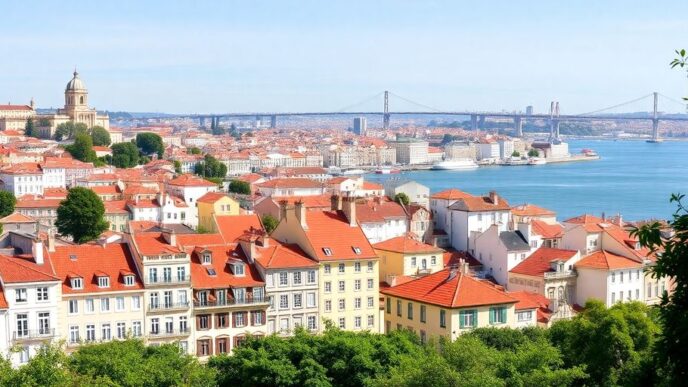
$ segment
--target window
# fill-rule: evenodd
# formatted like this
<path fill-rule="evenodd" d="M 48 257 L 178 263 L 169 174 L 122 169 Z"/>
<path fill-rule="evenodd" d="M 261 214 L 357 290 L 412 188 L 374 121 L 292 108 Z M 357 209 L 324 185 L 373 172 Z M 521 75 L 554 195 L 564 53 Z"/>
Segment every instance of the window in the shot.
<path fill-rule="evenodd" d="M 435 266 L 436 264 L 436 258 L 437 257 L 433 256 L 431 258 L 431 266 Z"/>
<path fill-rule="evenodd" d="M 179 319 L 179 328 L 180 332 L 185 333 L 183 332 L 188 332 L 188 321 L 186 316 L 180 316 Z"/>
<path fill-rule="evenodd" d="M 173 333 L 174 331 L 174 322 L 173 317 L 166 317 L 165 320 L 165 332 L 169 334 Z"/>
<path fill-rule="evenodd" d="M 427 322 L 426 321 L 426 307 L 425 305 L 421 305 L 420 308 L 420 321 L 423 323 Z"/>
<path fill-rule="evenodd" d="M 27 289 L 25 288 L 20 288 L 15 290 L 15 301 L 19 303 L 20 302 L 27 302 Z"/>
<path fill-rule="evenodd" d="M 358 329 L 361 328 L 361 322 L 362 320 L 360 316 L 355 316 L 354 321 L 354 328 Z"/>
<path fill-rule="evenodd" d="M 98 286 L 102 288 L 106 288 L 110 286 L 110 284 L 109 277 L 104 276 L 100 276 L 99 278 L 98 276 Z"/>
<path fill-rule="evenodd" d="M 101 312 L 108 312 L 110 311 L 110 307 L 109 298 L 101 298 Z"/>
<path fill-rule="evenodd" d="M 397 316 L 401 317 L 402 315 L 402 302 L 401 300 L 397 300 Z"/>
<path fill-rule="evenodd" d="M 325 310 L 326 312 L 330 312 L 332 308 L 332 305 L 331 300 L 326 300 L 325 303 Z"/>
<path fill-rule="evenodd" d="M 79 327 L 74 325 L 70 325 L 69 330 L 69 342 L 72 344 L 78 343 L 80 339 L 79 336 Z"/>
<path fill-rule="evenodd" d="M 321 249 L 323 250 L 323 251 L 326 256 L 331 256 L 332 254 L 332 252 L 330 248 L 325 247 Z"/>
<path fill-rule="evenodd" d="M 354 290 L 356 291 L 360 291 L 361 289 L 361 281 L 360 279 L 356 279 L 354 282 Z"/>
<path fill-rule="evenodd" d="M 408 302 L 407 307 L 407 317 L 409 320 L 413 320 L 413 304 L 410 302 Z"/>
<path fill-rule="evenodd" d="M 612 304 L 615 303 L 616 299 L 615 301 L 615 294 L 613 291 L 611 294 L 611 302 Z"/>
<path fill-rule="evenodd" d="M 411 265 L 412 267 L 416 267 L 417 263 L 416 261 L 416 257 L 412 257 L 411 260 Z"/>
<path fill-rule="evenodd" d="M 624 283 L 624 272 L 622 271 L 618 274 L 620 274 L 620 283 Z"/>
<path fill-rule="evenodd" d="M 373 272 L 373 265 L 374 265 L 373 261 L 368 261 L 367 264 L 367 272 Z"/>
<path fill-rule="evenodd" d="M 246 313 L 247 312 L 236 312 L 234 313 L 235 321 L 235 326 L 240 327 L 242 327 L 246 325 L 245 317 Z"/>
<path fill-rule="evenodd" d="M 210 315 L 199 315 L 198 318 L 198 325 L 199 329 L 210 329 Z"/>
<path fill-rule="evenodd" d="M 83 289 L 83 282 L 82 278 L 71 278 L 70 283 L 71 281 L 71 287 L 74 289 Z"/>
<path fill-rule="evenodd" d="M 69 314 L 78 314 L 79 310 L 78 305 L 78 300 L 69 300 Z"/>
<path fill-rule="evenodd" d="M 205 254 L 202 254 L 202 264 L 211 264 L 212 262 L 211 254 L 207 253 L 203 253 Z"/>
<path fill-rule="evenodd" d="M 95 325 L 91 324 L 90 324 L 86 326 L 86 341 L 88 342 L 95 341 L 96 339 L 95 329 Z"/>
<path fill-rule="evenodd" d="M 331 268 L 330 264 L 325 264 L 324 267 L 324 273 L 326 274 L 330 274 L 331 272 Z"/>
<path fill-rule="evenodd" d="M 524 322 L 531 321 L 532 319 L 532 311 L 523 311 L 517 313 L 517 320 L 520 322 Z"/>
<path fill-rule="evenodd" d="M 185 267 L 181 266 L 177 267 L 177 278 L 178 282 L 182 282 L 186 280 Z"/>
<path fill-rule="evenodd" d="M 361 253 L 361 251 L 359 247 L 352 246 L 352 250 L 353 250 L 355 254 L 360 255 Z"/>
<path fill-rule="evenodd" d="M 264 324 L 263 319 L 263 312 L 259 311 L 253 311 L 255 312 L 250 312 L 252 313 L 253 321 L 253 325 L 262 325 Z"/>
<path fill-rule="evenodd" d="M 244 264 L 242 263 L 238 263 L 233 265 L 233 270 L 235 275 L 238 276 L 245 276 L 245 271 Z"/>
<path fill-rule="evenodd" d="M 330 281 L 326 281 L 324 284 L 324 289 L 325 293 L 330 293 L 331 291 L 331 283 Z"/>
<path fill-rule="evenodd" d="M 294 308 L 301 308 L 302 306 L 302 294 L 298 293 L 293 295 L 294 304 Z"/>
<path fill-rule="evenodd" d="M 127 275 L 125 276 L 124 277 L 124 282 L 125 286 L 133 286 L 135 281 L 134 280 L 134 276 L 132 275 Z"/>
<path fill-rule="evenodd" d="M 210 354 L 210 340 L 206 339 L 204 340 L 199 340 L 198 343 L 198 356 L 209 356 Z"/>
<path fill-rule="evenodd" d="M 361 307 L 361 299 L 360 297 L 356 297 L 354 300 L 354 308 L 356 309 L 360 309 Z"/>
<path fill-rule="evenodd" d="M 372 290 L 374 287 L 374 279 L 370 278 L 367 281 L 367 289 Z"/>
<path fill-rule="evenodd" d="M 368 327 L 373 327 L 374 325 L 374 315 L 368 315 L 367 319 L 367 323 Z"/>
<path fill-rule="evenodd" d="M 311 308 L 316 306 L 316 294 L 313 292 L 309 292 L 311 293 L 307 293 L 307 307 Z"/>
<path fill-rule="evenodd" d="M 301 283 L 302 278 L 301 277 L 301 272 L 294 272 L 293 275 L 293 284 L 298 285 L 302 284 Z"/>
<path fill-rule="evenodd" d="M 345 281 L 340 281 L 339 280 L 338 285 L 339 292 L 344 292 L 345 290 Z"/>
<path fill-rule="evenodd" d="M 92 313 L 95 311 L 94 304 L 94 299 L 90 299 L 90 298 L 85 300 L 85 306 L 86 304 L 85 310 L 86 308 L 86 313 Z"/>
<path fill-rule="evenodd" d="M 280 272 L 279 275 L 279 286 L 287 286 L 288 284 L 288 273 L 286 272 Z"/>
<path fill-rule="evenodd" d="M 490 324 L 505 324 L 507 321 L 507 312 L 506 307 L 492 307 L 494 308 L 490 308 Z"/>
<path fill-rule="evenodd" d="M 368 308 L 370 308 L 374 307 L 374 297 L 368 297 L 367 300 L 367 304 Z"/>
<path fill-rule="evenodd" d="M 124 311 L 125 309 L 125 304 L 124 297 L 116 297 L 116 311 Z"/>
<path fill-rule="evenodd" d="M 345 273 L 345 264 L 341 263 L 338 266 L 338 273 L 342 274 Z"/>
<path fill-rule="evenodd" d="M 289 306 L 289 302 L 288 295 L 280 295 L 280 309 L 287 309 Z"/>
<path fill-rule="evenodd" d="M 101 339 L 104 341 L 110 340 L 111 338 L 111 328 L 109 323 L 107 323 L 101 325 Z"/>
<path fill-rule="evenodd" d="M 345 323 L 345 318 L 341 317 L 340 319 L 339 317 L 339 328 L 341 329 L 345 329 L 346 324 Z"/>
<path fill-rule="evenodd" d="M 171 308 L 173 303 L 172 301 L 173 301 L 172 291 L 164 291 L 163 295 L 164 307 L 167 308 Z"/>
<path fill-rule="evenodd" d="M 131 309 L 134 310 L 140 310 L 141 306 L 141 301 L 140 296 L 132 296 L 131 299 Z"/>
<path fill-rule="evenodd" d="M 440 319 L 439 323 L 441 328 L 446 328 L 446 311 L 444 310 L 440 310 Z"/>
<path fill-rule="evenodd" d="M 21 313 L 16 315 L 17 328 L 16 336 L 19 337 L 24 337 L 28 336 L 29 333 L 28 328 L 28 314 L 24 313 Z"/>
<path fill-rule="evenodd" d="M 310 284 L 315 284 L 316 280 L 316 274 L 314 270 L 309 270 L 307 276 L 307 283 Z"/>
<path fill-rule="evenodd" d="M 123 322 L 118 322 L 116 325 L 116 330 L 117 338 L 120 339 L 124 339 L 126 335 L 126 324 Z"/>
<path fill-rule="evenodd" d="M 46 287 L 40 287 L 38 288 L 37 289 L 37 300 L 40 301 L 48 301 L 48 288 Z"/>
<path fill-rule="evenodd" d="M 142 336 L 142 326 L 140 321 L 134 321 L 132 324 L 132 334 L 134 337 L 138 337 Z"/>
<path fill-rule="evenodd" d="M 30 360 L 29 353 L 29 347 L 27 346 L 23 346 L 25 347 L 21 347 L 20 352 L 19 350 L 20 363 L 26 363 Z M 21 192 L 21 187 L 20 190 Z"/>
<path fill-rule="evenodd" d="M 361 272 L 361 263 L 359 262 L 355 262 L 354 265 L 354 271 L 357 273 Z"/>
<path fill-rule="evenodd" d="M 338 305 L 339 311 L 343 311 L 345 309 L 345 305 L 346 305 L 345 299 L 339 299 L 338 301 Z"/>
<path fill-rule="evenodd" d="M 314 316 L 308 316 L 307 319 L 307 326 L 309 330 L 314 330 L 317 328 L 316 325 L 316 317 Z"/>

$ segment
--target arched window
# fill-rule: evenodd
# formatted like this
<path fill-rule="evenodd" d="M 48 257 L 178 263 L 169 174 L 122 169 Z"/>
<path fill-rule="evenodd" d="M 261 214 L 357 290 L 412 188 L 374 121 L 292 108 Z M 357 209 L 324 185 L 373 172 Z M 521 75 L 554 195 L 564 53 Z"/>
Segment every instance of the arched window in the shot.
<path fill-rule="evenodd" d="M 84 96 L 80 96 L 80 104 L 84 104 Z"/>

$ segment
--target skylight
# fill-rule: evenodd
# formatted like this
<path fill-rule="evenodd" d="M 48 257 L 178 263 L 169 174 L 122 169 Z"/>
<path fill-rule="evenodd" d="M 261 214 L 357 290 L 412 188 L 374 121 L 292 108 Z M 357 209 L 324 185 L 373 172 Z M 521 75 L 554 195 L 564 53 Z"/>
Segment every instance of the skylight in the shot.
<path fill-rule="evenodd" d="M 211 276 L 216 276 L 216 272 L 214 268 L 207 268 L 207 273 Z"/>
<path fill-rule="evenodd" d="M 321 249 L 323 250 L 323 251 L 326 256 L 331 256 L 332 254 L 332 252 L 330 248 L 325 247 Z"/>

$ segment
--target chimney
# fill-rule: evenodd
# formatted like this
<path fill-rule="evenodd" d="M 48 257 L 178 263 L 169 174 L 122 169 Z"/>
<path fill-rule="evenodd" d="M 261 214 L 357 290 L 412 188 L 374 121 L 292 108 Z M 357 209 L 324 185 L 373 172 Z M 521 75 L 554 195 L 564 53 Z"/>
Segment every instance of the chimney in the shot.
<path fill-rule="evenodd" d="M 47 247 L 49 252 L 55 252 L 55 238 L 54 229 L 52 228 L 51 227 L 48 231 Z"/>
<path fill-rule="evenodd" d="M 243 237 L 238 241 L 241 247 L 248 260 L 249 264 L 254 264 L 257 255 L 256 244 L 256 236 L 251 235 L 247 237 Z"/>
<path fill-rule="evenodd" d="M 356 201 L 354 197 L 345 197 L 342 209 L 348 220 L 351 227 L 357 226 L 356 213 Z"/>
<path fill-rule="evenodd" d="M 306 209 L 303 202 L 299 199 L 295 204 L 295 214 L 301 225 L 304 229 L 308 228 L 306 221 Z"/>
<path fill-rule="evenodd" d="M 172 246 L 177 246 L 176 241 L 176 234 L 174 230 L 167 228 L 163 228 L 162 233 L 163 237 L 168 244 Z"/>
<path fill-rule="evenodd" d="M 342 200 L 341 196 L 337 195 L 332 195 L 331 198 L 331 210 L 334 211 L 342 210 Z"/>
<path fill-rule="evenodd" d="M 287 218 L 286 213 L 287 215 L 287 211 L 288 201 L 286 200 L 280 200 L 279 203 L 280 210 L 279 213 L 279 218 L 278 220 L 280 221 Z"/>
<path fill-rule="evenodd" d="M 32 254 L 37 265 L 43 265 L 44 263 L 43 246 L 43 242 L 37 236 L 32 242 Z"/>
<path fill-rule="evenodd" d="M 517 226 L 517 230 L 521 232 L 526 240 L 530 243 L 530 240 L 532 232 L 532 227 L 531 223 L 521 222 L 519 222 Z"/>
<path fill-rule="evenodd" d="M 499 203 L 499 195 L 495 192 L 497 191 L 490 191 L 489 193 L 489 197 L 491 201 L 494 205 L 498 205 Z"/>

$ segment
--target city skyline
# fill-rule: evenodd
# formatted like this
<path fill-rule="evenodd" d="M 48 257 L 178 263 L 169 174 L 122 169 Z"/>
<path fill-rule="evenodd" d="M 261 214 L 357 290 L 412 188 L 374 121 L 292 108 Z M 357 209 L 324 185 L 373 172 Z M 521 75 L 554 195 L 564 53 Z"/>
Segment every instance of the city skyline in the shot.
<path fill-rule="evenodd" d="M 665 3 L 664 9 L 642 3 L 629 6 L 621 2 L 562 6 L 538 2 L 527 6 L 504 3 L 472 5 L 437 2 L 419 4 L 407 2 L 336 2 L 325 9 L 312 1 L 291 5 L 274 2 L 198 4 L 192 11 L 179 4 L 93 4 L 75 2 L 61 7 L 45 2 L 30 9 L 18 3 L 5 5 L 9 21 L 0 28 L 13 59 L 0 63 L 0 97 L 11 103 L 28 103 L 33 96 L 39 108 L 61 107 L 63 88 L 76 65 L 90 93 L 91 104 L 101 110 L 116 111 L 190 113 L 257 111 L 334 111 L 386 89 L 422 103 L 445 110 L 524 110 L 526 105 L 533 105 L 536 111 L 545 112 L 551 100 L 560 100 L 563 112 L 573 114 L 604 107 L 656 91 L 678 99 L 687 94 L 685 78 L 668 67 L 674 49 L 680 48 L 688 27 L 681 19 L 688 5 L 678 2 Z M 382 109 L 377 100 L 363 107 Z M 680 106 L 666 106 L 667 111 L 681 111 Z M 648 103 L 637 108 L 651 110 Z"/>

